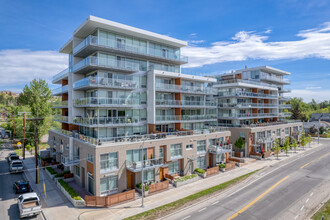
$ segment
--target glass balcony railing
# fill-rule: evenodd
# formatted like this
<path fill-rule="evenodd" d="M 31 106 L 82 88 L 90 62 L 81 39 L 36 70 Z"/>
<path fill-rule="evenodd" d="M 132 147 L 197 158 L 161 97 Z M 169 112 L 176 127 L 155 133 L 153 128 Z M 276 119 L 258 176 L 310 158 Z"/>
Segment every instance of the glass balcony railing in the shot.
<path fill-rule="evenodd" d="M 181 101 L 179 100 L 170 100 L 160 99 L 156 99 L 155 102 L 156 105 L 160 105 L 173 106 L 179 106 L 181 105 Z"/>
<path fill-rule="evenodd" d="M 279 107 L 282 108 L 291 108 L 291 104 L 280 104 Z"/>
<path fill-rule="evenodd" d="M 199 107 L 211 106 L 216 107 L 216 102 L 210 101 L 197 101 L 179 100 L 171 100 L 157 99 L 156 101 L 156 105 L 174 106 L 201 106 Z"/>
<path fill-rule="evenodd" d="M 156 115 L 156 121 L 177 121 L 181 120 L 181 116 L 179 115 L 161 115 L 163 116 Z"/>
<path fill-rule="evenodd" d="M 80 163 L 79 156 L 73 156 L 73 158 L 71 159 L 68 157 L 62 155 L 61 158 L 61 163 L 65 166 L 69 166 L 78 165 Z"/>
<path fill-rule="evenodd" d="M 101 47 L 118 50 L 130 53 L 145 55 L 153 57 L 171 60 L 180 61 L 186 63 L 188 62 L 188 58 L 189 57 L 180 55 L 173 53 L 169 53 L 168 51 L 161 49 L 155 49 L 157 48 L 150 49 L 150 50 L 149 54 L 146 47 L 142 47 L 135 45 L 127 43 L 120 43 L 116 40 L 104 39 L 102 38 L 100 39 L 96 36 L 91 35 L 86 38 L 73 49 L 73 54 L 75 54 L 85 47 L 89 45 L 99 46 Z"/>
<path fill-rule="evenodd" d="M 56 115 L 54 115 L 53 118 L 54 121 L 67 122 L 68 122 L 68 116 Z"/>
<path fill-rule="evenodd" d="M 53 103 L 53 107 L 67 107 L 68 105 L 68 100 L 64 100 L 66 101 L 58 101 Z"/>
<path fill-rule="evenodd" d="M 73 88 L 75 89 L 84 88 L 82 87 L 96 86 L 113 88 L 117 88 L 134 89 L 139 88 L 139 87 L 138 83 L 133 81 L 133 80 L 105 78 L 106 77 L 88 77 L 77 81 L 73 84 Z"/>
<path fill-rule="evenodd" d="M 82 98 L 73 100 L 75 106 L 97 105 L 121 105 L 136 106 L 144 104 L 146 104 L 146 101 L 142 101 L 138 99 L 124 98 L 103 98 L 85 97 L 87 98 Z"/>
<path fill-rule="evenodd" d="M 217 115 L 168 115 L 162 116 L 156 115 L 156 121 L 186 121 L 203 120 L 215 120 L 217 119 Z"/>
<path fill-rule="evenodd" d="M 250 118 L 267 117 L 277 117 L 278 115 L 279 114 L 273 113 L 250 113 L 238 114 L 240 113 L 236 114 L 224 113 L 220 113 L 219 112 L 218 117 L 223 118 Z"/>
<path fill-rule="evenodd" d="M 291 113 L 289 112 L 280 112 L 279 115 L 281 117 L 291 117 Z"/>
<path fill-rule="evenodd" d="M 232 146 L 230 143 L 229 145 L 217 146 L 213 145 L 209 146 L 209 152 L 213 154 L 219 154 L 228 153 L 226 152 L 231 153 L 232 151 Z"/>
<path fill-rule="evenodd" d="M 99 58 L 96 56 L 89 56 L 77 63 L 73 66 L 72 71 L 75 72 L 85 67 L 89 66 L 93 66 L 106 67 L 120 70 L 129 71 L 139 71 L 140 69 L 140 65 L 137 63 L 124 60 L 108 59 L 104 58 Z"/>
<path fill-rule="evenodd" d="M 257 97 L 264 98 L 278 98 L 278 95 L 268 94 L 261 93 L 245 92 L 219 92 L 218 95 L 220 97 L 233 97 L 231 96 L 238 97 L 253 97 L 259 98 Z"/>
<path fill-rule="evenodd" d="M 64 78 L 64 76 L 68 75 L 69 71 L 69 68 L 68 68 L 64 70 L 52 77 L 52 81 L 53 83 L 63 78 Z"/>
<path fill-rule="evenodd" d="M 164 161 L 163 158 L 153 158 L 155 159 L 150 159 L 139 161 L 126 161 L 126 167 L 130 170 L 134 172 L 142 170 L 142 168 L 144 169 L 153 168 L 157 167 L 162 166 L 164 165 Z"/>
<path fill-rule="evenodd" d="M 52 95 L 54 96 L 59 95 L 65 93 L 69 92 L 68 91 L 68 85 L 64 85 L 66 86 L 62 86 L 58 88 L 52 90 Z"/>
<path fill-rule="evenodd" d="M 206 87 L 189 86 L 181 85 L 170 84 L 160 83 L 156 83 L 156 90 L 161 91 L 166 91 L 175 92 L 182 93 L 180 92 L 187 93 L 191 93 L 208 94 L 216 94 L 217 92 L 217 90 L 212 88 Z"/>
<path fill-rule="evenodd" d="M 275 108 L 279 105 L 275 104 L 259 103 L 219 103 L 218 105 L 219 107 L 236 108 Z"/>
<path fill-rule="evenodd" d="M 156 83 L 156 90 L 161 91 L 166 91 L 179 92 L 181 91 L 181 87 L 180 85 L 170 84 L 160 83 Z"/>
<path fill-rule="evenodd" d="M 254 80 L 242 79 L 232 79 L 230 80 L 222 80 L 217 82 L 217 84 L 221 84 L 220 85 L 224 84 L 241 83 L 251 84 L 255 85 L 259 85 L 268 87 L 277 88 L 277 87 L 278 86 L 269 84 Z"/>
<path fill-rule="evenodd" d="M 146 118 L 143 119 L 138 117 L 75 117 L 73 121 L 73 123 L 87 125 L 109 125 L 128 124 L 133 124 L 142 122 L 146 121 Z"/>
<path fill-rule="evenodd" d="M 291 81 L 285 78 L 275 76 L 271 76 L 267 74 L 261 73 L 260 74 L 260 79 L 263 80 L 271 81 L 276 82 L 289 84 L 290 82 Z"/>

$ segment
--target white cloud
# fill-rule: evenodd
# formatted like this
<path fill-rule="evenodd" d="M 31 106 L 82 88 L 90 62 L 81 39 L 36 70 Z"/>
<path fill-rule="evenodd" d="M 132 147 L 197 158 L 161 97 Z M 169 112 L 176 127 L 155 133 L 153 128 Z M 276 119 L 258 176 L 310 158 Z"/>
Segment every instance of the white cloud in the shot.
<path fill-rule="evenodd" d="M 303 89 L 298 89 L 296 90 L 292 90 L 291 94 L 289 95 L 292 97 L 297 97 L 304 98 L 302 99 L 306 102 L 310 102 L 313 98 L 314 99 L 317 101 L 330 100 L 330 91 L 329 89 L 316 91 L 315 90 Z"/>
<path fill-rule="evenodd" d="M 19 90 L 21 86 L 31 81 L 32 79 L 37 78 L 45 79 L 49 82 L 52 76 L 67 68 L 68 59 L 67 55 L 61 54 L 56 51 L 34 51 L 28 50 L 16 49 L 14 50 L 0 50 L 0 88 L 6 86 L 15 87 L 16 84 L 18 87 L 13 89 Z"/>
<path fill-rule="evenodd" d="M 205 42 L 205 40 L 188 40 L 188 44 L 191 46 L 196 46 L 194 45 L 200 44 Z"/>
<path fill-rule="evenodd" d="M 323 87 L 317 86 L 313 86 L 309 87 L 306 87 L 306 90 L 312 90 L 316 89 L 320 89 Z"/>
<path fill-rule="evenodd" d="M 231 41 L 220 41 L 212 43 L 210 47 L 204 47 L 193 45 L 183 48 L 183 54 L 189 57 L 189 63 L 184 67 L 199 67 L 208 64 L 212 64 L 233 61 L 243 61 L 249 59 L 264 59 L 268 60 L 291 59 L 302 59 L 312 57 L 327 59 L 330 59 L 330 22 L 327 22 L 320 26 L 321 27 L 300 31 L 296 36 L 301 38 L 300 40 L 286 41 L 268 41 L 268 36 L 264 35 L 265 32 L 260 34 L 253 32 L 241 31 L 235 34 Z"/>
<path fill-rule="evenodd" d="M 191 33 L 190 36 L 196 36 L 198 34 L 196 33 Z"/>

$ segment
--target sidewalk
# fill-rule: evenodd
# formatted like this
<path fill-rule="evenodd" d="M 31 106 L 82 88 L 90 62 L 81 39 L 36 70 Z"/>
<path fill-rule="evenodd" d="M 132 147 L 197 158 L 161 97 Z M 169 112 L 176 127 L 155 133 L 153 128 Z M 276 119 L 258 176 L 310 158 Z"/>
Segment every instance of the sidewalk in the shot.
<path fill-rule="evenodd" d="M 275 156 L 262 160 L 258 160 L 254 162 L 246 164 L 240 167 L 237 167 L 233 170 L 206 178 L 178 188 L 174 188 L 170 190 L 165 191 L 146 198 L 144 200 L 145 207 L 141 209 L 141 199 L 133 201 L 116 206 L 102 209 L 98 208 L 94 208 L 84 213 L 79 218 L 85 220 L 90 219 L 122 219 L 157 207 L 177 200 L 198 192 L 220 184 L 228 181 L 240 176 L 256 170 L 271 166 L 284 161 L 289 162 L 288 159 L 292 159 L 297 157 L 297 156 L 314 149 L 317 145 L 317 143 L 313 143 L 313 148 L 306 147 L 305 150 L 300 150 L 295 153 L 292 151 L 290 151 L 287 157 L 285 153 L 281 153 L 279 156 L 280 160 L 277 160 Z"/>
<path fill-rule="evenodd" d="M 25 161 L 23 162 L 25 171 L 24 173 L 27 179 L 30 183 L 32 188 L 38 195 L 41 200 L 42 208 L 43 208 L 43 212 L 47 220 L 57 219 L 61 219 L 61 220 L 77 218 L 79 216 L 79 212 L 71 203 L 62 193 L 57 187 L 54 181 L 49 178 L 49 177 L 43 169 L 44 168 L 39 168 L 39 184 L 35 184 L 35 179 L 36 173 L 34 157 L 27 152 Z M 45 198 L 43 187 L 44 182 L 46 187 L 46 192 L 47 198 Z"/>

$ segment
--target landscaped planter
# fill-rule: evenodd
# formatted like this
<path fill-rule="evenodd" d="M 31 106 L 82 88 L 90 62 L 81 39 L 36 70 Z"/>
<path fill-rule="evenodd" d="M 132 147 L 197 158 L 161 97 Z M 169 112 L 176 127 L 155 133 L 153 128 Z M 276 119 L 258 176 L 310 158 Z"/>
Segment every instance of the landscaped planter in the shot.
<path fill-rule="evenodd" d="M 85 202 L 81 197 L 81 200 L 74 200 L 67 191 L 63 188 L 61 184 L 56 180 L 56 184 L 57 186 L 68 199 L 75 207 L 85 207 Z"/>
<path fill-rule="evenodd" d="M 193 172 L 196 174 L 200 177 L 202 178 L 206 178 L 206 171 L 204 174 L 197 172 Z"/>
<path fill-rule="evenodd" d="M 49 177 L 53 180 L 55 175 L 55 174 L 52 175 L 46 168 L 45 170 L 46 172 Z"/>
<path fill-rule="evenodd" d="M 175 180 L 172 182 L 173 186 L 178 187 L 194 182 L 195 182 L 199 180 L 199 178 L 197 174 L 196 176 L 190 179 L 189 179 L 182 181 L 177 181 Z"/>
<path fill-rule="evenodd" d="M 142 194 L 142 189 L 140 189 L 137 187 L 135 187 L 135 189 L 141 196 Z M 149 191 L 144 191 L 144 196 L 148 196 L 149 195 Z"/>
<path fill-rule="evenodd" d="M 222 172 L 225 172 L 226 168 L 220 168 L 218 169 Z"/>

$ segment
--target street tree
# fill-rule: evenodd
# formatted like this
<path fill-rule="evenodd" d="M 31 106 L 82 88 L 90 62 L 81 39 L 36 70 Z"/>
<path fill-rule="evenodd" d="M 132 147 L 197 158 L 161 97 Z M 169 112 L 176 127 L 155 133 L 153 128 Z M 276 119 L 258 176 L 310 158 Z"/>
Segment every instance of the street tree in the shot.
<path fill-rule="evenodd" d="M 298 146 L 298 141 L 295 139 L 294 138 L 292 143 L 291 144 L 291 148 L 292 146 L 295 150 L 295 154 L 296 152 L 296 150 Z"/>
<path fill-rule="evenodd" d="M 290 141 L 288 136 L 285 140 L 284 144 L 283 145 L 284 150 L 286 154 L 286 156 L 288 156 L 288 152 L 290 147 Z"/>
<path fill-rule="evenodd" d="M 304 148 L 306 146 L 307 142 L 307 137 L 306 139 L 304 128 L 303 128 L 301 133 L 301 137 L 299 139 L 300 145 Z"/>
<path fill-rule="evenodd" d="M 277 159 L 279 159 L 279 155 L 281 148 L 280 144 L 279 139 L 276 139 L 274 142 L 273 150 L 277 157 Z"/>

